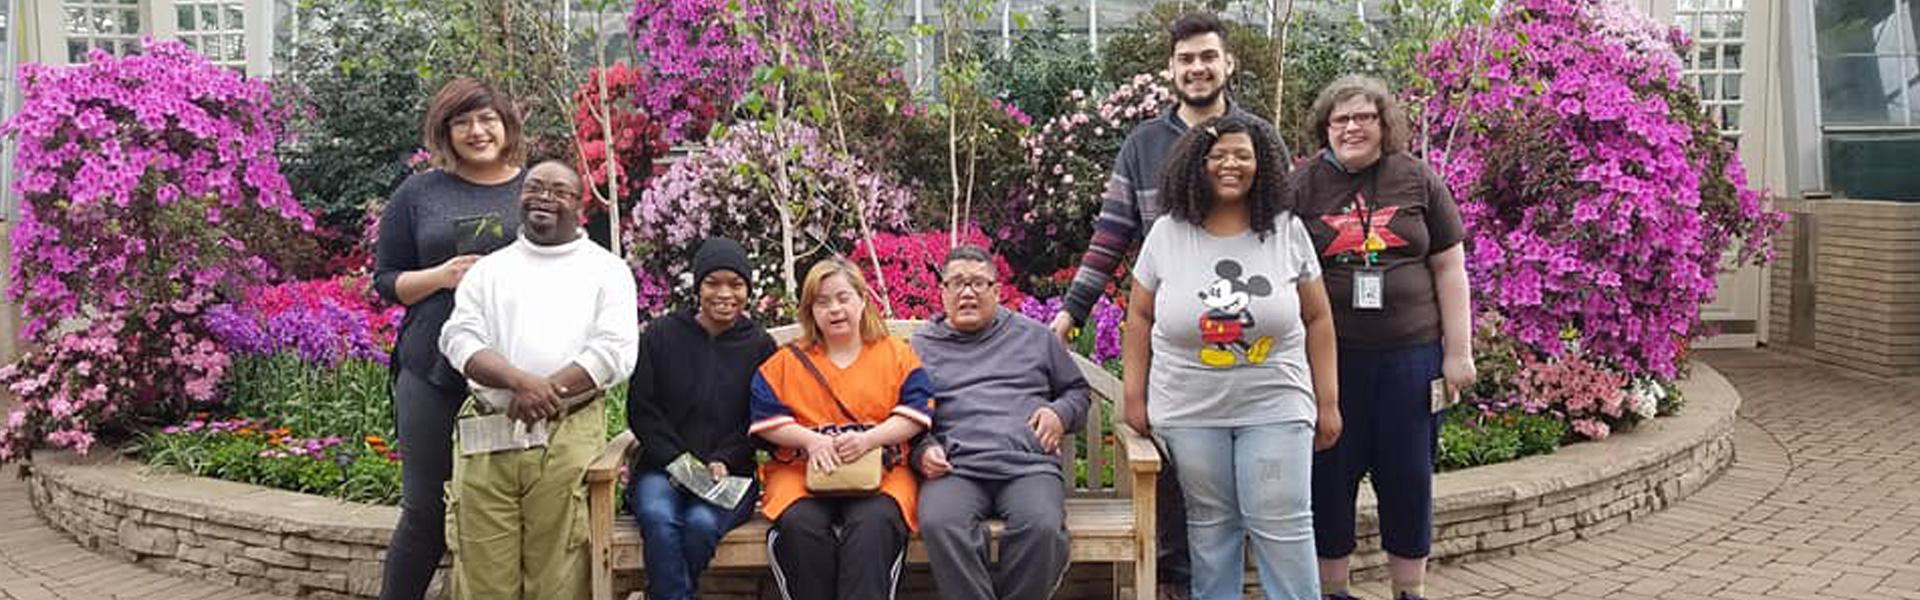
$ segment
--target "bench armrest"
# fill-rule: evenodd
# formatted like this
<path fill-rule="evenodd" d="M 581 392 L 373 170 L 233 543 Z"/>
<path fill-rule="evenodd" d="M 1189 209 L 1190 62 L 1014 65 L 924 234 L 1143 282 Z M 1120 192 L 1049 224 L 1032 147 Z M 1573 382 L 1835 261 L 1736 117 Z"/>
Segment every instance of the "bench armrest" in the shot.
<path fill-rule="evenodd" d="M 1157 512 L 1157 485 L 1161 472 L 1161 456 L 1151 440 L 1124 423 L 1116 422 L 1114 429 L 1116 437 L 1124 447 L 1127 460 L 1128 480 L 1134 524 L 1134 544 L 1138 553 L 1134 562 L 1132 577 L 1136 598 L 1153 598 L 1157 588 Z"/>
<path fill-rule="evenodd" d="M 617 489 L 619 473 L 631 451 L 638 443 L 632 431 L 625 431 L 609 441 L 599 454 L 588 466 L 583 483 L 587 488 L 590 556 L 592 562 L 592 591 L 594 600 L 613 600 L 611 573 L 611 542 L 613 524 L 619 493 Z"/>
<path fill-rule="evenodd" d="M 1122 422 L 1116 422 L 1114 428 L 1117 439 L 1124 445 L 1129 470 L 1135 473 L 1159 473 L 1161 469 L 1161 458 L 1157 449 L 1152 440 L 1136 431 L 1130 426 Z"/>
<path fill-rule="evenodd" d="M 589 465 L 586 472 L 585 479 L 588 483 L 611 482 L 617 479 L 620 470 L 633 448 L 637 446 L 637 441 L 632 431 L 624 431 L 604 446 L 600 453 Z"/>

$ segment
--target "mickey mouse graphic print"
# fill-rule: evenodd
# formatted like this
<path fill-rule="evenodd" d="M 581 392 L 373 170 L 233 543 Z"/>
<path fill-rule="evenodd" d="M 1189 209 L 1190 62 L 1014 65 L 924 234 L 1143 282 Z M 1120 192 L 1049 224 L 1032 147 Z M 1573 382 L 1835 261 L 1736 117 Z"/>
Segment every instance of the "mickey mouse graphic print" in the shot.
<path fill-rule="evenodd" d="M 1154 291 L 1154 318 L 1148 388 L 1148 420 L 1155 426 L 1202 427 L 1237 427 L 1295 421 L 1313 422 L 1316 413 L 1296 285 L 1320 278 L 1320 264 L 1304 224 L 1291 213 L 1281 213 L 1273 233 L 1263 237 L 1251 231 L 1236 236 L 1216 237 L 1198 226 L 1165 216 L 1150 229 L 1133 270 L 1137 282 Z"/>

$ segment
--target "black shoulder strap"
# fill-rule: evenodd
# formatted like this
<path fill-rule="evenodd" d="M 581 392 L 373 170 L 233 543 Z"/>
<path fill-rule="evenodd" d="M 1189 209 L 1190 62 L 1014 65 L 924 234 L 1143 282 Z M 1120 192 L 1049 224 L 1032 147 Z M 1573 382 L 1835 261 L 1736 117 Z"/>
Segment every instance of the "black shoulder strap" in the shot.
<path fill-rule="evenodd" d="M 861 422 L 842 402 L 824 376 L 807 356 L 796 344 L 789 343 L 784 346 L 813 377 L 816 381 L 827 393 L 845 418 L 853 425 Z"/>

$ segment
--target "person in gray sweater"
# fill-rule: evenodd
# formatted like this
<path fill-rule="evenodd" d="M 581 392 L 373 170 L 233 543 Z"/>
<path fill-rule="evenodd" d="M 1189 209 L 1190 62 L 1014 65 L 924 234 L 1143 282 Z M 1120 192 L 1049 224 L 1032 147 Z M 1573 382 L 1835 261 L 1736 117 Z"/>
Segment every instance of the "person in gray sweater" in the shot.
<path fill-rule="evenodd" d="M 1065 525 L 1065 480 L 1058 454 L 1066 433 L 1082 426 L 1089 405 L 1089 385 L 1063 344 L 1042 324 L 1016 312 L 1000 310 L 996 268 L 989 254 L 977 247 L 961 246 L 949 252 L 941 269 L 944 313 L 924 325 L 909 341 L 935 384 L 935 427 L 916 442 L 910 461 L 923 476 L 918 513 L 922 538 L 940 594 L 948 600 L 1038 600 L 1051 597 L 1068 565 L 1068 537 Z M 986 519 L 999 517 L 1006 522 L 997 565 L 988 565 Z"/>

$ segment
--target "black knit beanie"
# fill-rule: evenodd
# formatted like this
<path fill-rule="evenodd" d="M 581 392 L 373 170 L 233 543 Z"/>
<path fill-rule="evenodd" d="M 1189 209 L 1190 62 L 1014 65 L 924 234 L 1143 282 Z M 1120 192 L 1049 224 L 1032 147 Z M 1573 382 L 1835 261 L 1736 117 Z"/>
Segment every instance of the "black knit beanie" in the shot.
<path fill-rule="evenodd" d="M 750 290 L 752 285 L 752 269 L 746 252 L 740 244 L 730 239 L 722 237 L 713 237 L 705 240 L 695 253 L 692 264 L 694 275 L 693 283 L 697 289 L 707 275 L 717 270 L 732 270 L 747 282 Z"/>

